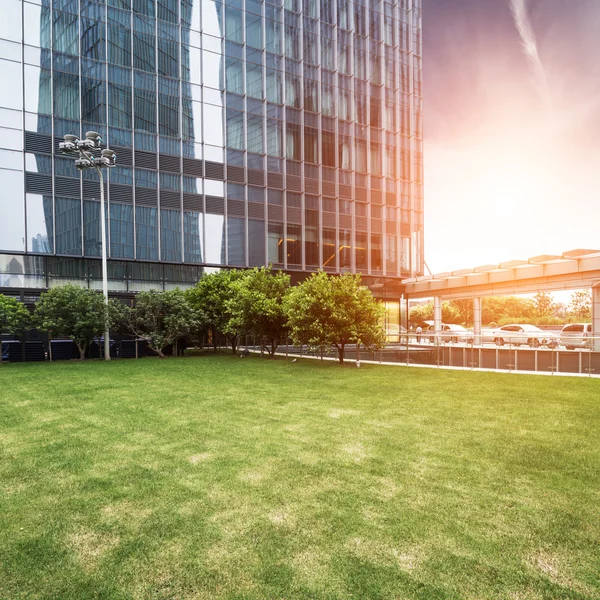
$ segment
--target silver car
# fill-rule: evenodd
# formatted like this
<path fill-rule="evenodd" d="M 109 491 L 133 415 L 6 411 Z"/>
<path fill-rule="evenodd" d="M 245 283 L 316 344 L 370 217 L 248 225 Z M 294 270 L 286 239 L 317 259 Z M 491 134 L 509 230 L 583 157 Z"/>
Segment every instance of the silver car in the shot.
<path fill-rule="evenodd" d="M 453 324 L 441 324 L 440 341 L 444 342 L 463 343 L 473 344 L 474 340 L 474 333 L 461 325 Z M 431 324 L 427 332 L 430 343 L 435 343 L 434 326 Z"/>
<path fill-rule="evenodd" d="M 508 343 L 516 346 L 521 345 L 528 345 L 532 348 L 537 348 L 541 346 L 546 346 L 550 348 L 556 348 L 559 344 L 559 336 L 555 333 L 542 330 L 534 325 L 524 324 L 509 324 L 493 330 L 493 339 L 497 346 L 502 346 Z"/>
<path fill-rule="evenodd" d="M 560 344 L 565 346 L 567 350 L 578 348 L 590 348 L 592 339 L 592 323 L 573 323 L 564 326 L 561 331 L 560 336 Z"/>

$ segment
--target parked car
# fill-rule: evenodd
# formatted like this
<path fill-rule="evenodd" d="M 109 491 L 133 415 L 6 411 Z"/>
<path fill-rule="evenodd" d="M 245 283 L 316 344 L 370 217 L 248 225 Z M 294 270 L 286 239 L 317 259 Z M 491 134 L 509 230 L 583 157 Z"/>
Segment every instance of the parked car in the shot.
<path fill-rule="evenodd" d="M 534 325 L 524 324 L 509 324 L 493 330 L 493 339 L 497 346 L 502 346 L 506 343 L 512 344 L 517 346 L 526 344 L 533 348 L 537 348 L 540 346 L 546 346 L 550 348 L 556 348 L 559 344 L 559 335 L 555 333 L 542 330 Z"/>
<path fill-rule="evenodd" d="M 592 335 L 592 323 L 575 323 L 566 325 L 562 329 L 560 335 L 560 344 L 565 346 L 567 350 L 578 348 L 587 348 L 591 347 Z"/>
<path fill-rule="evenodd" d="M 451 324 L 441 324 L 440 340 L 441 342 L 465 343 L 474 344 L 474 333 L 461 325 Z M 434 326 L 430 324 L 427 330 L 427 335 L 431 344 L 435 343 Z"/>

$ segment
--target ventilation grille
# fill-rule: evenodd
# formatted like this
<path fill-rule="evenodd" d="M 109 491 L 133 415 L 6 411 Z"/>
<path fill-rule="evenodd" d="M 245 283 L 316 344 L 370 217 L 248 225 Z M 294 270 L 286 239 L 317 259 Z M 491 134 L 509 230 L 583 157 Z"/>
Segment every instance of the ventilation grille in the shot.
<path fill-rule="evenodd" d="M 268 187 L 278 189 L 283 189 L 283 176 L 278 173 L 267 173 L 267 183 Z"/>
<path fill-rule="evenodd" d="M 155 170 L 157 167 L 157 162 L 155 154 L 139 150 L 135 150 L 135 163 L 136 167 L 146 168 Z"/>
<path fill-rule="evenodd" d="M 245 183 L 245 178 L 244 169 L 240 167 L 232 166 L 227 166 L 227 180 L 232 182 L 241 183 Z"/>
<path fill-rule="evenodd" d="M 247 173 L 248 175 L 248 183 L 252 185 L 264 186 L 264 171 L 253 170 L 249 169 Z"/>
<path fill-rule="evenodd" d="M 133 153 L 130 148 L 114 147 L 112 148 L 117 156 L 116 160 L 117 164 L 121 165 L 130 166 L 133 164 Z"/>
<path fill-rule="evenodd" d="M 157 206 L 157 191 L 152 189 L 136 187 L 135 190 L 135 199 L 136 205 L 153 206 Z"/>
<path fill-rule="evenodd" d="M 183 206 L 184 210 L 190 210 L 202 212 L 203 210 L 203 199 L 201 195 L 190 194 L 185 192 L 183 195 Z"/>
<path fill-rule="evenodd" d="M 239 216 L 243 217 L 245 214 L 244 202 L 239 200 L 232 199 L 228 199 L 227 204 L 228 215 L 233 216 Z"/>
<path fill-rule="evenodd" d="M 248 202 L 248 217 L 253 219 L 257 219 L 264 220 L 264 204 L 260 203 Z"/>
<path fill-rule="evenodd" d="M 283 222 L 283 207 L 275 205 L 268 205 L 268 217 L 270 221 Z"/>
<path fill-rule="evenodd" d="M 344 185 L 340 184 L 339 189 L 339 193 L 340 197 L 348 199 L 352 199 L 352 190 L 351 186 L 347 185 Z"/>
<path fill-rule="evenodd" d="M 358 217 L 358 215 L 355 219 L 355 227 L 357 231 L 366 232 L 368 231 L 368 221 L 366 217 Z"/>
<path fill-rule="evenodd" d="M 358 201 L 367 202 L 367 190 L 364 188 L 357 188 L 359 187 L 355 188 L 355 199 Z"/>
<path fill-rule="evenodd" d="M 287 222 L 293 224 L 301 224 L 302 222 L 301 213 L 301 209 L 294 207 L 289 207 L 287 210 Z"/>
<path fill-rule="evenodd" d="M 58 196 L 62 196 L 80 198 L 81 193 L 80 188 L 80 181 L 77 179 L 59 177 L 55 177 L 55 194 Z M 84 184 L 93 184 L 93 189 L 98 197 L 100 193 L 99 182 L 95 182 L 85 181 Z M 89 189 L 84 186 L 84 190 Z"/>
<path fill-rule="evenodd" d="M 110 192 L 110 198 L 111 202 L 129 203 L 133 202 L 133 187 L 117 184 L 111 184 L 109 188 Z"/>
<path fill-rule="evenodd" d="M 224 200 L 225 199 L 211 196 L 206 196 L 205 200 L 206 206 L 206 212 L 210 214 L 224 215 Z"/>
<path fill-rule="evenodd" d="M 300 176 L 287 175 L 287 189 L 291 191 L 302 192 L 302 182 Z"/>
<path fill-rule="evenodd" d="M 306 193 L 318 195 L 319 193 L 319 184 L 318 180 L 310 179 L 306 178 L 308 179 L 305 179 L 305 191 Z"/>
<path fill-rule="evenodd" d="M 323 212 L 322 217 L 323 223 L 323 227 L 334 228 L 335 228 L 336 224 L 336 220 L 335 213 Z"/>
<path fill-rule="evenodd" d="M 83 199 L 89 199 L 100 200 L 100 188 L 99 181 L 95 181 L 83 180 L 83 187 L 82 185 L 83 193 Z M 55 192 L 58 196 L 59 183 L 59 179 L 63 178 L 55 178 Z M 108 186 L 106 182 L 104 184 L 104 191 L 106 196 L 108 190 Z M 68 182 L 71 186 L 71 182 L 76 180 L 63 179 L 63 181 Z"/>
<path fill-rule="evenodd" d="M 26 173 L 26 191 L 30 193 L 35 193 L 39 194 L 52 195 L 52 178 L 51 176 L 34 173 Z M 79 197 L 79 192 L 76 196 Z"/>
<path fill-rule="evenodd" d="M 178 157 L 171 156 L 163 154 L 159 154 L 159 160 L 160 170 L 162 170 L 176 173 L 180 173 L 181 169 L 181 159 Z"/>
<path fill-rule="evenodd" d="M 160 202 L 161 208 L 174 208 L 179 209 L 181 204 L 180 194 L 178 192 L 166 191 L 161 190 L 160 195 Z"/>
<path fill-rule="evenodd" d="M 323 195 L 335 197 L 336 195 L 336 184 L 334 183 L 323 181 L 322 184 Z"/>
<path fill-rule="evenodd" d="M 52 136 L 35 132 L 25 131 L 25 152 L 43 153 L 52 154 L 53 147 L 52 140 Z"/>
<path fill-rule="evenodd" d="M 348 215 L 339 215 L 339 225 L 340 229 L 351 229 L 352 227 L 352 217 Z"/>
<path fill-rule="evenodd" d="M 187 158 L 183 158 L 183 174 L 191 175 L 199 177 L 203 177 L 203 161 L 194 159 Z"/>
<path fill-rule="evenodd" d="M 205 161 L 205 176 L 206 178 L 220 181 L 224 181 L 224 165 L 221 163 L 217 163 L 209 161 Z"/>

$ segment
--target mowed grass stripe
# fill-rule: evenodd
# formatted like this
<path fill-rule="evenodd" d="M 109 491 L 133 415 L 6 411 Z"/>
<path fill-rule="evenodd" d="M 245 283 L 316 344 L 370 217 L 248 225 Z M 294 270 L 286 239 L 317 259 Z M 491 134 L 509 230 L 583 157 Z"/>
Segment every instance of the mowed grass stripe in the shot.
<path fill-rule="evenodd" d="M 135 598 L 239 598 L 568 599 L 600 598 L 600 382 L 592 379 L 544 377 L 371 366 L 340 368 L 337 364 L 210 356 L 181 359 L 10 365 L 0 368 L 0 485 L 0 598 L 123 599 Z"/>

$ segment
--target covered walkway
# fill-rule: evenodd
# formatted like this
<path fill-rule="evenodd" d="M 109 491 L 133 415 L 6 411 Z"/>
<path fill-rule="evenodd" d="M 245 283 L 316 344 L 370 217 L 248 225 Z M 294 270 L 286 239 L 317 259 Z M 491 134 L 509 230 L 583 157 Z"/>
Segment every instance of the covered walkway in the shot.
<path fill-rule="evenodd" d="M 520 294 L 529 294 L 588 288 L 592 290 L 592 315 L 593 335 L 596 340 L 593 350 L 600 351 L 600 250 L 576 249 L 557 255 L 542 255 L 523 260 L 513 260 L 494 265 L 488 265 L 403 280 L 403 296 L 408 308 L 408 301 L 423 298 L 434 298 L 434 324 L 435 334 L 440 335 L 442 324 L 442 301 L 461 298 L 473 298 L 475 342 L 479 343 L 481 335 L 481 298 L 485 296 Z"/>

